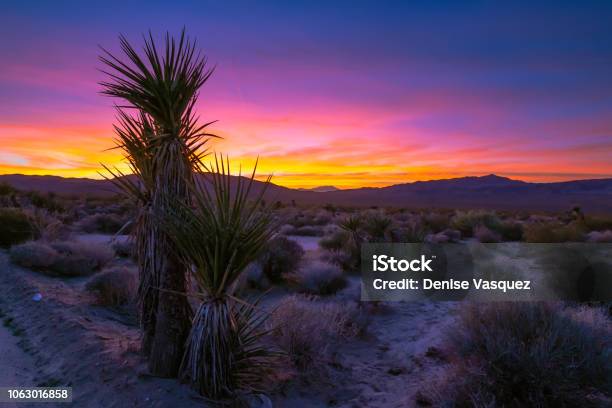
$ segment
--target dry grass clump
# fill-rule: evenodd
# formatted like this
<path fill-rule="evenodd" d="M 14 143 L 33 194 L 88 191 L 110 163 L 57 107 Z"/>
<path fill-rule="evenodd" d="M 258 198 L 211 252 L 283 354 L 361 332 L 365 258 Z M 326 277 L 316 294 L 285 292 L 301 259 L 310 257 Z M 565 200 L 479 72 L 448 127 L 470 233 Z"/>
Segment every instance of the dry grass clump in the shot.
<path fill-rule="evenodd" d="M 339 341 L 351 339 L 365 332 L 367 325 L 367 316 L 353 303 L 328 302 L 320 301 L 315 297 L 307 296 L 291 295 L 282 299 L 272 313 L 268 322 L 273 339 L 278 346 L 287 353 L 294 365 L 300 370 L 311 369 L 319 367 L 329 359 L 332 351 Z"/>
<path fill-rule="evenodd" d="M 574 222 L 564 225 L 557 222 L 537 222 L 533 223 L 525 224 L 523 235 L 524 242 L 537 243 L 549 243 L 572 242 L 577 242 L 584 241 L 585 235 L 585 231 L 584 227 L 578 223 Z"/>
<path fill-rule="evenodd" d="M 482 243 L 497 243 L 501 241 L 501 236 L 497 232 L 493 231 L 484 225 L 479 225 L 474 227 L 473 234 L 478 241 Z"/>
<path fill-rule="evenodd" d="M 474 229 L 478 226 L 484 226 L 492 230 L 497 230 L 501 222 L 495 212 L 480 210 L 471 210 L 469 211 L 457 211 L 451 220 L 451 224 L 452 228 L 459 230 L 463 236 L 470 237 L 473 235 Z"/>
<path fill-rule="evenodd" d="M 284 274 L 290 273 L 296 270 L 304 255 L 304 249 L 295 241 L 279 236 L 268 242 L 264 251 L 259 257 L 259 262 L 266 277 L 272 282 L 281 282 Z"/>
<path fill-rule="evenodd" d="M 138 283 L 136 270 L 132 268 L 122 267 L 112 267 L 101 271 L 90 278 L 85 287 L 89 291 L 96 295 L 98 303 L 104 306 L 117 306 L 129 303 L 135 299 Z"/>
<path fill-rule="evenodd" d="M 88 233 L 102 233 L 113 234 L 118 232 L 125 224 L 126 220 L 115 214 L 98 213 L 96 214 L 88 215 L 77 223 L 76 226 L 80 231 Z"/>
<path fill-rule="evenodd" d="M 347 280 L 343 272 L 338 266 L 328 263 L 320 261 L 315 261 L 303 266 L 291 277 L 297 284 L 300 291 L 305 293 L 317 295 L 331 295 L 343 289 L 347 286 Z"/>
<path fill-rule="evenodd" d="M 35 241 L 11 247 L 10 258 L 14 264 L 53 275 L 68 277 L 83 276 L 89 275 L 100 269 L 113 259 L 114 255 L 112 250 L 107 245 L 66 241 L 47 243 L 40 241 Z"/>
<path fill-rule="evenodd" d="M 18 208 L 0 208 L 0 247 L 4 247 L 6 248 L 35 238 L 36 231 L 29 218 L 26 212 Z"/>
<path fill-rule="evenodd" d="M 35 270 L 50 270 L 53 265 L 57 262 L 59 256 L 58 252 L 49 245 L 43 242 L 37 241 L 31 241 L 22 244 L 13 246 L 10 251 L 10 259 L 12 263 L 27 268 Z"/>
<path fill-rule="evenodd" d="M 607 230 L 603 231 L 593 231 L 588 234 L 587 235 L 587 242 L 600 243 L 612 243 L 612 230 Z"/>
<path fill-rule="evenodd" d="M 496 406 L 513 407 L 535 406 L 544 407 L 569 406 L 582 407 L 605 406 L 610 397 L 612 372 L 612 323 L 600 309 L 564 309 L 559 305 L 536 303 L 493 303 L 489 304 L 464 304 L 460 312 L 458 325 L 448 336 L 448 351 L 451 363 L 447 375 L 431 387 L 429 393 L 433 406 L 448 407 Z"/>

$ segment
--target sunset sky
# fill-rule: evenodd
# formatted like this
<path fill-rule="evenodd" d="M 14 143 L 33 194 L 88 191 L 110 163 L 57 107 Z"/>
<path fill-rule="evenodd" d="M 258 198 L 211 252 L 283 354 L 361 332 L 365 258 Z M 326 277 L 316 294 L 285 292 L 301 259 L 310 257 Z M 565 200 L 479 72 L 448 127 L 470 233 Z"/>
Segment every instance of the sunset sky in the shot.
<path fill-rule="evenodd" d="M 218 120 L 211 130 L 225 138 L 212 146 L 248 168 L 259 155 L 261 174 L 274 173 L 274 183 L 294 187 L 333 185 L 340 187 L 379 186 L 419 180 L 494 173 L 523 180 L 544 181 L 612 177 L 612 2 L 528 2 L 523 6 L 494 6 L 492 2 L 340 2 L 207 2 L 201 0 L 189 2 L 58 2 L 4 1 L 0 13 L 0 173 L 49 174 L 71 177 L 98 177 L 100 163 L 119 164 L 120 152 L 105 150 L 113 146 L 113 99 L 100 95 L 99 45 L 117 52 L 119 32 L 125 34 L 135 46 L 142 44 L 141 34 L 151 29 L 154 34 L 179 33 L 183 25 L 195 39 L 217 70 L 201 91 L 199 113 L 204 121 Z"/>

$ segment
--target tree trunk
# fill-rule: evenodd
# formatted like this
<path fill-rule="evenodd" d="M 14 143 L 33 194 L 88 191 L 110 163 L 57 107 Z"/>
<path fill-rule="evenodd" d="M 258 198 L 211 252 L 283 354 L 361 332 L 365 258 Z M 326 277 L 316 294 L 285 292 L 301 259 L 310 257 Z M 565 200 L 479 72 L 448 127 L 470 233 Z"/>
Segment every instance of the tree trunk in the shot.
<path fill-rule="evenodd" d="M 151 346 L 149 362 L 149 368 L 152 374 L 163 377 L 176 377 L 183 357 L 185 344 L 191 325 L 191 309 L 186 296 L 167 291 L 186 293 L 185 271 L 184 266 L 172 255 L 166 258 L 161 273 L 160 287 L 155 326 L 155 334 Z"/>

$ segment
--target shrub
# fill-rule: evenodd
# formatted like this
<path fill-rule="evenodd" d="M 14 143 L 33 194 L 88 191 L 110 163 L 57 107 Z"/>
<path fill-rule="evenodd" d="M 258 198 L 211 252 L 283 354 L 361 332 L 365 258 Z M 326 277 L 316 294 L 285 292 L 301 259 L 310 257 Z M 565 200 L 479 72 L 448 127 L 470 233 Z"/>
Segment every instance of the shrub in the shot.
<path fill-rule="evenodd" d="M 482 225 L 492 230 L 497 230 L 500 225 L 500 221 L 496 214 L 493 212 L 481 210 L 471 210 L 466 212 L 458 211 L 453 217 L 451 221 L 452 228 L 459 230 L 463 235 L 468 237 L 472 236 L 474 228 L 480 225 Z"/>
<path fill-rule="evenodd" d="M 131 302 L 135 297 L 138 283 L 136 270 L 125 267 L 115 267 L 104 270 L 90 278 L 85 287 L 89 291 L 96 295 L 98 303 L 105 306 L 116 306 L 125 304 Z"/>
<path fill-rule="evenodd" d="M 320 248 L 330 251 L 339 251 L 343 249 L 346 243 L 350 238 L 348 232 L 343 230 L 335 230 L 332 234 L 325 236 L 319 240 L 318 244 Z"/>
<path fill-rule="evenodd" d="M 387 242 L 391 240 L 391 229 L 393 225 L 393 220 L 387 216 L 383 213 L 379 212 L 374 212 L 367 217 L 365 222 L 363 226 L 364 231 L 368 234 L 370 242 Z"/>
<path fill-rule="evenodd" d="M 298 285 L 300 291 L 310 294 L 321 295 L 329 295 L 334 294 L 347 286 L 347 280 L 340 268 L 335 265 L 323 262 L 317 261 L 308 264 L 299 269 L 294 276 L 294 278 Z"/>
<path fill-rule="evenodd" d="M 50 244 L 40 241 L 26 243 L 13 247 L 10 253 L 11 261 L 18 265 L 54 275 L 69 277 L 89 275 L 106 265 L 113 257 L 113 251 L 108 247 L 101 244 L 87 244 L 83 243 L 66 241 L 56 242 Z"/>
<path fill-rule="evenodd" d="M 558 304 L 516 303 L 464 304 L 460 313 L 459 324 L 448 336 L 448 351 L 451 358 L 450 374 L 432 388 L 434 406 L 502 406 L 511 407 L 534 406 L 604 406 L 609 391 L 612 374 L 611 342 L 612 324 L 600 309 L 563 309 Z"/>
<path fill-rule="evenodd" d="M 586 216 L 584 222 L 589 231 L 597 231 L 612 230 L 612 216 L 606 216 L 600 215 L 598 216 Z"/>
<path fill-rule="evenodd" d="M 318 365 L 329 357 L 330 348 L 334 347 L 338 341 L 350 339 L 364 333 L 367 326 L 367 317 L 357 307 L 354 303 L 324 302 L 319 301 L 314 297 L 291 295 L 282 299 L 271 315 L 268 323 L 272 331 L 272 336 L 277 345 L 286 352 L 297 368 L 303 370 Z"/>
<path fill-rule="evenodd" d="M 273 239 L 268 243 L 267 247 L 260 257 L 259 262 L 261 265 L 264 273 L 271 282 L 281 282 L 283 274 L 292 272 L 296 269 L 304 255 L 304 250 L 298 243 L 284 237 L 280 236 Z"/>
<path fill-rule="evenodd" d="M 523 238 L 525 242 L 536 243 L 549 243 L 572 242 L 576 242 L 583 241 L 585 236 L 584 228 L 574 222 L 566 225 L 562 225 L 557 223 L 549 222 L 542 223 L 541 222 L 528 224 L 524 227 Z"/>
<path fill-rule="evenodd" d="M 27 214 L 22 210 L 15 208 L 0 208 L 0 247 L 9 247 L 35 238 L 35 234 L 36 232 Z"/>
<path fill-rule="evenodd" d="M 496 243 L 501 241 L 501 236 L 497 233 L 491 230 L 483 225 L 479 225 L 474 228 L 473 235 L 479 242 L 484 243 Z"/>
<path fill-rule="evenodd" d="M 24 194 L 33 206 L 39 209 L 43 209 L 52 212 L 60 212 L 65 211 L 61 204 L 56 201 L 55 196 L 51 193 L 45 194 L 35 191 L 31 191 Z"/>
<path fill-rule="evenodd" d="M 593 231 L 588 234 L 587 235 L 587 241 L 589 242 L 600 243 L 612 243 L 612 230 L 608 230 L 600 232 L 598 231 Z"/>
<path fill-rule="evenodd" d="M 125 220 L 114 214 L 106 214 L 101 213 L 90 215 L 84 218 L 77 223 L 77 228 L 83 232 L 90 233 L 102 233 L 113 234 L 118 232 L 125 224 Z"/>
<path fill-rule="evenodd" d="M 450 220 L 448 215 L 443 213 L 428 213 L 421 216 L 424 227 L 433 231 L 434 232 L 439 232 L 446 229 L 450 227 Z"/>
<path fill-rule="evenodd" d="M 59 258 L 59 254 L 57 251 L 47 244 L 39 241 L 33 241 L 13 246 L 10 251 L 10 260 L 15 264 L 27 268 L 38 270 L 49 270 Z"/>
<path fill-rule="evenodd" d="M 521 223 L 514 220 L 504 220 L 496 227 L 496 232 L 500 234 L 502 239 L 505 241 L 520 241 L 523 236 L 523 226 Z"/>

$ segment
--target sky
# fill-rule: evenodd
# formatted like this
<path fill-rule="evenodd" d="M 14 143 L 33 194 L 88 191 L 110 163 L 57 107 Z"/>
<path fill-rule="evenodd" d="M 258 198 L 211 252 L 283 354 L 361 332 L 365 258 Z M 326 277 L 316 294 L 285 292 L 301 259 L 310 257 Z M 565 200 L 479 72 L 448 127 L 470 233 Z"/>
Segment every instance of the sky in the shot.
<path fill-rule="evenodd" d="M 114 99 L 101 95 L 100 46 L 118 53 L 118 34 L 124 34 L 137 48 L 148 29 L 157 37 L 167 32 L 178 34 L 183 27 L 195 39 L 216 71 L 201 91 L 197 108 L 202 121 L 218 121 L 209 129 L 224 138 L 211 144 L 212 150 L 229 154 L 236 166 L 251 167 L 258 156 L 260 175 L 273 174 L 273 183 L 293 187 L 332 185 L 342 188 L 391 185 L 410 181 L 493 174 L 537 182 L 612 177 L 612 2 L 514 2 L 504 5 L 494 2 L 291 1 L 229 2 L 201 1 L 46 2 L 3 1 L 0 17 L 0 174 L 49 174 L 67 177 L 100 177 L 101 163 L 122 167 L 122 155 L 113 146 Z"/>

